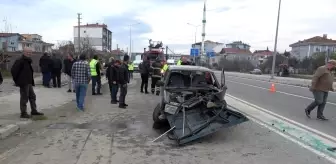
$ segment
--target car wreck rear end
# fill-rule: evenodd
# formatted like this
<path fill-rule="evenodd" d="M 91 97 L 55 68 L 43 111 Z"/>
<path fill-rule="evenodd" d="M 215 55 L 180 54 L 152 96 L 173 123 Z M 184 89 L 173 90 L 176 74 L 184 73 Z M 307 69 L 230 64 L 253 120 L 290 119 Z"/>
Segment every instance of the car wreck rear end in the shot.
<path fill-rule="evenodd" d="M 213 71 L 204 67 L 194 66 L 170 66 L 162 81 L 158 82 L 158 84 L 161 88 L 161 100 L 154 110 L 153 114 L 154 128 L 159 128 L 168 123 L 171 129 L 167 133 L 169 138 L 177 141 L 179 145 L 187 143 L 215 132 L 221 129 L 233 126 L 239 124 L 248 120 L 245 116 L 240 113 L 233 110 L 229 109 L 224 98 L 226 90 L 224 71 L 222 73 L 221 82 L 218 81 Z"/>

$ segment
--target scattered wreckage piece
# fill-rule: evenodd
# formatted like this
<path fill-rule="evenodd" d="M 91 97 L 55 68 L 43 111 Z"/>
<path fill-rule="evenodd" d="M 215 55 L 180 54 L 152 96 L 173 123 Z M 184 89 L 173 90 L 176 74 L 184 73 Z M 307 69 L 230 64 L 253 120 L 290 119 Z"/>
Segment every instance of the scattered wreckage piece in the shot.
<path fill-rule="evenodd" d="M 153 128 L 159 129 L 163 125 L 168 123 L 171 128 L 152 142 L 154 142 L 166 134 L 167 134 L 169 138 L 176 141 L 178 145 L 182 145 L 218 131 L 223 128 L 227 128 L 244 122 L 248 121 L 247 117 L 240 113 L 228 108 L 227 104 L 224 98 L 226 90 L 224 70 L 222 69 L 221 82 L 219 83 L 213 71 L 205 67 L 193 66 L 170 66 L 163 79 L 164 80 L 158 82 L 161 92 L 161 101 L 156 107 L 153 112 L 153 119 L 154 121 Z"/>

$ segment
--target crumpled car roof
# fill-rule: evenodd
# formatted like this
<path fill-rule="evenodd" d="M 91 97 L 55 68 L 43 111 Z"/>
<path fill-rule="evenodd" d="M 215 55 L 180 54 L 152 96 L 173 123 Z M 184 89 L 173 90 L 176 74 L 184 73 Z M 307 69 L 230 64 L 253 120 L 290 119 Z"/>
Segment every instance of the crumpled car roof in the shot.
<path fill-rule="evenodd" d="M 205 67 L 200 66 L 184 65 L 171 65 L 169 68 L 169 70 L 173 70 L 173 71 L 177 70 L 175 71 L 181 70 L 196 71 L 202 71 L 213 72 L 212 70 Z"/>

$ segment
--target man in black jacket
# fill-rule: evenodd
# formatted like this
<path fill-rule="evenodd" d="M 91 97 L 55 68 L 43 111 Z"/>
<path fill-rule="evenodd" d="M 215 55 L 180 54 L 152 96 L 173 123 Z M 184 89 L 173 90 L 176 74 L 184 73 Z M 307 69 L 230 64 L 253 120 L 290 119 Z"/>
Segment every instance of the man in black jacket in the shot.
<path fill-rule="evenodd" d="M 52 61 L 50 57 L 49 58 L 48 53 L 44 53 L 42 57 L 40 58 L 39 63 L 40 68 L 42 73 L 42 76 L 43 86 L 48 87 L 50 87 L 51 74 L 52 66 Z"/>
<path fill-rule="evenodd" d="M 118 75 L 119 75 L 120 62 L 121 61 L 117 60 L 109 67 L 109 84 L 111 87 L 111 104 L 117 104 L 118 100 L 117 99 L 117 95 L 119 87 L 118 85 L 119 85 Z"/>
<path fill-rule="evenodd" d="M 56 87 L 61 88 L 61 78 L 62 66 L 62 62 L 60 58 L 55 55 L 57 54 L 52 54 L 52 64 L 53 62 L 52 67 L 53 65 L 52 72 L 52 77 L 53 87 L 56 88 Z"/>
<path fill-rule="evenodd" d="M 118 78 L 120 89 L 119 104 L 119 108 L 126 108 L 128 106 L 125 102 L 125 98 L 127 94 L 127 83 L 129 83 L 129 77 L 128 66 L 129 56 L 127 55 L 125 55 L 122 63 L 119 69 Z"/>
<path fill-rule="evenodd" d="M 15 61 L 15 62 L 11 69 L 11 72 L 13 80 L 16 86 L 20 87 L 20 102 L 21 118 L 30 118 L 30 115 L 28 115 L 27 110 L 27 102 L 29 101 L 31 108 L 31 115 L 42 115 L 44 114 L 37 111 L 36 100 L 36 95 L 34 91 L 33 86 L 35 86 L 33 75 L 32 60 L 30 57 L 32 52 L 28 49 L 24 49 L 24 55 Z"/>
<path fill-rule="evenodd" d="M 149 60 L 150 60 L 148 56 L 146 61 L 145 59 L 140 65 L 139 65 L 141 77 L 141 87 L 140 92 L 143 93 L 143 87 L 145 90 L 145 94 L 148 94 L 148 82 L 150 70 L 150 64 Z"/>
<path fill-rule="evenodd" d="M 71 75 L 71 71 L 73 64 L 75 61 L 75 60 L 72 55 L 68 54 L 66 59 L 64 59 L 63 64 L 64 68 L 63 66 L 63 72 L 67 75 L 68 85 L 68 91 L 66 92 L 75 92 L 73 81 Z"/>

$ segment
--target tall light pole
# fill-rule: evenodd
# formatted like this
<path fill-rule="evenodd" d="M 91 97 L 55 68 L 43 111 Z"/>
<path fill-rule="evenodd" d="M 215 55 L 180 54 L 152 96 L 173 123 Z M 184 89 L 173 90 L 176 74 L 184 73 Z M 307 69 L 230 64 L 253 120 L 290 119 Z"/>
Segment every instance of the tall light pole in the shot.
<path fill-rule="evenodd" d="M 278 33 L 279 24 L 280 14 L 281 4 L 281 0 L 279 0 L 278 13 L 277 19 L 276 30 L 275 40 L 274 47 L 273 59 L 272 64 L 272 68 L 271 79 L 275 79 L 274 78 L 275 64 L 277 51 L 277 47 Z"/>
<path fill-rule="evenodd" d="M 206 18 L 206 4 L 207 0 L 204 0 L 203 16 L 202 23 L 202 36 L 201 51 L 201 59 L 203 56 L 205 60 L 207 58 L 204 56 L 205 50 L 205 44 L 204 46 L 205 37 L 206 33 L 205 35 Z"/>
<path fill-rule="evenodd" d="M 200 25 L 195 25 L 190 23 L 186 23 L 189 25 L 195 27 L 195 33 L 194 38 L 195 36 L 194 44 L 196 46 L 197 37 L 196 39 L 197 35 L 197 31 L 198 27 L 202 26 Z M 196 62 L 196 55 L 194 55 L 194 62 Z"/>
<path fill-rule="evenodd" d="M 202 26 L 200 25 L 195 25 L 190 23 L 186 23 L 189 25 L 195 27 L 195 33 L 194 37 L 195 37 L 194 43 L 196 43 L 196 40 L 198 27 Z"/>
<path fill-rule="evenodd" d="M 129 44 L 129 57 L 131 58 L 132 44 L 132 26 L 134 26 L 139 24 L 141 23 L 133 23 L 135 24 L 130 24 L 129 27 L 130 32 L 129 30 L 130 37 Z"/>

